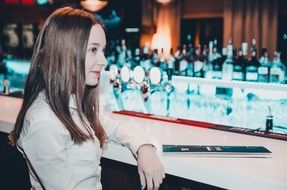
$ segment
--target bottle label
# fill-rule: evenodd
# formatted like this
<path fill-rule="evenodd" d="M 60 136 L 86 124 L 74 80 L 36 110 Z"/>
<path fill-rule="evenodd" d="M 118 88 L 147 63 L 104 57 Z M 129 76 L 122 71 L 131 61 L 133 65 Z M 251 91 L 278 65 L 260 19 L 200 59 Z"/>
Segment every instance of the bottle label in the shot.
<path fill-rule="evenodd" d="M 225 80 L 232 80 L 233 72 L 233 65 L 228 63 L 224 63 L 223 65 L 222 72 L 222 79 Z"/>
<path fill-rule="evenodd" d="M 233 72 L 233 80 L 243 80 L 243 73 L 241 72 Z"/>
<path fill-rule="evenodd" d="M 175 60 L 172 56 L 167 62 L 168 64 L 168 69 L 173 69 L 174 64 Z"/>
<path fill-rule="evenodd" d="M 270 74 L 273 75 L 280 75 L 281 73 L 281 69 L 279 68 L 271 68 L 270 70 Z"/>
<path fill-rule="evenodd" d="M 258 73 L 252 72 L 247 72 L 246 75 L 246 80 L 251 81 L 257 81 L 258 79 Z"/>
<path fill-rule="evenodd" d="M 212 76 L 213 74 L 213 79 L 221 79 L 222 77 L 222 72 L 220 71 L 213 71 Z"/>
<path fill-rule="evenodd" d="M 258 69 L 258 73 L 262 75 L 268 75 L 268 67 L 259 67 Z"/>
<path fill-rule="evenodd" d="M 180 66 L 179 70 L 182 71 L 186 70 L 188 66 L 188 62 L 185 60 L 181 60 L 180 62 Z"/>
<path fill-rule="evenodd" d="M 194 64 L 194 72 L 199 72 L 203 67 L 203 62 L 199 61 L 195 61 Z"/>
<path fill-rule="evenodd" d="M 270 74 L 270 82 L 280 82 L 284 83 L 284 73 L 280 68 L 276 67 L 272 68 L 271 67 Z"/>
<path fill-rule="evenodd" d="M 151 68 L 151 65 L 150 60 L 146 60 L 142 62 L 142 66 L 146 72 L 147 71 Z"/>

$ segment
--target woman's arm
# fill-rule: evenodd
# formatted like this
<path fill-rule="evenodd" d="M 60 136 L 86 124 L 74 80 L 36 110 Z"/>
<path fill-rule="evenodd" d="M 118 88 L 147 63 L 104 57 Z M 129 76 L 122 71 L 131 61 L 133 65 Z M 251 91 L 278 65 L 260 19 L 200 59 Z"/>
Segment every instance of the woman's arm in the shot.
<path fill-rule="evenodd" d="M 68 164 L 66 142 L 66 134 L 60 130 L 56 128 L 55 124 L 47 122 L 41 121 L 28 126 L 29 132 L 26 136 L 21 139 L 21 145 L 24 150 L 33 167 L 40 179 L 42 183 L 46 189 L 60 190 L 64 190 L 81 189 L 77 180 L 73 174 L 72 170 Z"/>
<path fill-rule="evenodd" d="M 114 141 L 118 143 L 122 144 L 129 148 L 137 159 L 138 167 L 138 171 L 142 187 L 147 187 L 147 190 L 158 189 L 165 175 L 164 169 L 158 156 L 156 152 L 156 148 L 148 137 L 145 131 L 144 132 L 140 126 L 139 127 L 140 123 L 134 118 L 130 118 L 123 123 L 113 117 L 112 113 L 106 112 L 100 115 L 102 122 L 103 127 L 105 130 L 108 137 L 109 141 Z"/>

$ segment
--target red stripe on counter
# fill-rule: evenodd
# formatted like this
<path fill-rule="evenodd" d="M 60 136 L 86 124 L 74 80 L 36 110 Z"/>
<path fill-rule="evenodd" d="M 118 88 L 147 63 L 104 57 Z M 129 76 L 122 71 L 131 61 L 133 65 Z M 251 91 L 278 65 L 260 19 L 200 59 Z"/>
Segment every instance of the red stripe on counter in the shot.
<path fill-rule="evenodd" d="M 272 133 L 261 131 L 255 131 L 251 129 L 245 128 L 228 126 L 215 124 L 206 122 L 190 120 L 186 119 L 176 118 L 164 116 L 160 116 L 151 114 L 149 114 L 138 112 L 123 110 L 119 111 L 113 111 L 113 113 L 118 114 L 131 116 L 136 117 L 149 119 L 168 122 L 181 124 L 186 125 L 190 127 L 197 127 L 213 129 L 221 130 L 225 131 L 238 133 L 257 136 L 270 138 L 274 139 L 283 140 L 287 141 L 287 135 L 283 134 L 276 133 Z"/>

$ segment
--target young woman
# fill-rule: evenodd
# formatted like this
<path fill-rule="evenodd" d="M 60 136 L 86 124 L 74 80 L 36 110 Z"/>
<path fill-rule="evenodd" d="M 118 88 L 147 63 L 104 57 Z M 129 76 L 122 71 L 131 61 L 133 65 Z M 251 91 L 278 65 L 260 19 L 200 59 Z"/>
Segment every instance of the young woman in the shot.
<path fill-rule="evenodd" d="M 153 189 L 158 189 L 165 175 L 163 168 L 154 148 L 146 138 L 139 136 L 133 127 L 123 126 L 118 122 L 113 120 L 103 112 L 99 118 L 99 78 L 102 70 L 106 64 L 104 52 L 106 41 L 105 33 L 101 22 L 91 14 L 79 9 L 66 7 L 57 10 L 48 17 L 38 37 L 35 47 L 30 70 L 26 82 L 23 104 L 19 113 L 14 129 L 10 135 L 11 144 L 18 146 L 29 166 L 32 189 L 71 190 L 75 189 L 84 190 L 98 190 L 102 188 L 100 181 L 101 169 L 99 165 L 103 146 L 107 140 L 114 140 L 129 147 L 137 159 L 140 178 L 142 188 Z"/>

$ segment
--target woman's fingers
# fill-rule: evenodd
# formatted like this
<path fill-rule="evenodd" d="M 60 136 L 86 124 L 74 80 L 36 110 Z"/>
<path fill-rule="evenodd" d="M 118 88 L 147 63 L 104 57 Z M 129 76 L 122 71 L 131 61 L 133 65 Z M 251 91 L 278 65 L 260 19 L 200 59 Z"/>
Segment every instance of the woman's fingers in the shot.
<path fill-rule="evenodd" d="M 145 176 L 146 178 L 147 190 L 153 190 L 153 179 L 151 175 L 150 174 L 146 174 Z"/>
<path fill-rule="evenodd" d="M 142 190 L 146 187 L 146 183 L 145 176 L 141 168 L 138 168 L 138 172 L 140 177 L 141 189 Z"/>

